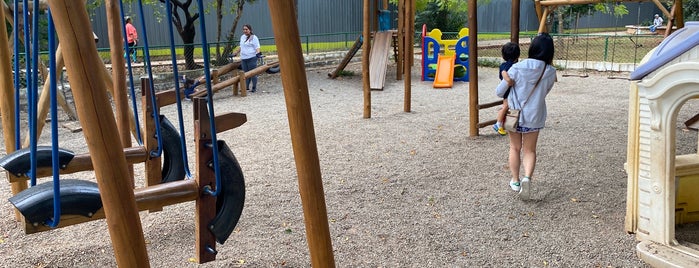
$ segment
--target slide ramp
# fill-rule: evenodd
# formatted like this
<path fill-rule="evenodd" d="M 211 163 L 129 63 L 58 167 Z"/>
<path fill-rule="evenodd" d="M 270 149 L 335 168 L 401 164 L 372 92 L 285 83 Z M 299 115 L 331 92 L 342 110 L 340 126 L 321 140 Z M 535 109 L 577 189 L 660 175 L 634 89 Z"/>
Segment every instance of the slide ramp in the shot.
<path fill-rule="evenodd" d="M 454 65 L 455 59 L 455 55 L 450 55 L 446 56 L 442 55 L 439 55 L 435 77 L 433 85 L 434 88 L 451 88 L 453 85 Z"/>
<path fill-rule="evenodd" d="M 384 31 L 386 32 L 376 32 L 374 35 L 374 41 L 370 53 L 370 64 L 369 68 L 370 74 L 370 89 L 383 90 L 385 82 L 386 73 L 390 47 L 391 49 L 392 32 Z"/>

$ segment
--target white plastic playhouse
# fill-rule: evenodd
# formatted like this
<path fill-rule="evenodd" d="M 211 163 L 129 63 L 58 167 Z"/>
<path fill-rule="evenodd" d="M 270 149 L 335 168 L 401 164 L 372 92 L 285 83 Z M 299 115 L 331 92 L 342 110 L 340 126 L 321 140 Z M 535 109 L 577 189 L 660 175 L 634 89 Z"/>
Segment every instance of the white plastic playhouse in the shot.
<path fill-rule="evenodd" d="M 627 210 L 625 227 L 627 232 L 635 233 L 638 240 L 637 251 L 640 257 L 649 264 L 656 267 L 699 267 L 699 245 L 686 241 L 678 241 L 675 234 L 675 224 L 695 222 L 699 221 L 699 154 L 676 155 L 676 146 L 677 116 L 680 109 L 688 100 L 699 98 L 699 22 L 687 22 L 685 27 L 668 36 L 662 43 L 644 58 L 644 63 L 631 76 L 632 80 L 629 101 L 629 116 L 628 147 L 626 168 L 628 176 Z"/>

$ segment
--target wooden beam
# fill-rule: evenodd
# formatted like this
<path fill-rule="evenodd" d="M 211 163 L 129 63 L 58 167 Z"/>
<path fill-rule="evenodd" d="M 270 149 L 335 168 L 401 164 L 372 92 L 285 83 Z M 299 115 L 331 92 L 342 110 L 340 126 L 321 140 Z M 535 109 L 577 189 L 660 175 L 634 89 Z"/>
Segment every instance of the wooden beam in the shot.
<path fill-rule="evenodd" d="M 477 106 L 479 101 L 478 92 L 478 54 L 477 33 L 478 29 L 477 24 L 477 0 L 468 0 L 468 7 L 469 43 L 469 123 L 469 137 L 475 137 L 479 135 L 477 124 L 479 121 L 479 111 Z"/>
<path fill-rule="evenodd" d="M 298 184 L 303 210 L 306 232 L 312 267 L 335 267 L 332 242 L 331 242 L 325 198 L 314 129 L 306 73 L 294 6 L 294 1 L 267 1 L 272 19 L 275 41 L 279 44 L 278 48 L 281 73 L 291 138 L 298 178 Z M 365 45 L 369 41 L 365 38 Z"/>
<path fill-rule="evenodd" d="M 130 114 L 131 110 L 128 104 L 127 88 L 125 79 L 112 79 L 114 90 L 113 98 L 115 103 L 117 127 L 123 149 L 131 147 L 131 139 Z M 122 19 L 120 12 L 120 5 L 114 1 L 105 1 L 106 12 L 109 42 L 111 51 L 124 51 Z M 121 53 L 110 53 L 112 65 L 112 77 L 126 77 L 125 60 Z M 131 176 L 127 179 L 134 181 L 134 177 L 133 166 L 129 165 L 129 172 Z"/>
<path fill-rule="evenodd" d="M 104 66 L 99 58 L 90 25 L 90 21 L 83 1 L 71 1 L 51 0 L 49 3 L 56 26 L 58 37 L 63 45 L 66 68 L 70 77 L 77 110 L 95 167 L 95 176 L 99 187 L 117 265 L 121 267 L 150 267 L 137 206 L 132 188 L 128 181 L 129 173 L 123 150 L 118 146 L 121 142 L 116 129 L 116 124 L 106 92 L 100 72 L 96 70 Z"/>
<path fill-rule="evenodd" d="M 659 0 L 652 0 L 653 4 L 654 2 L 657 8 L 658 7 L 667 19 L 669 21 L 673 19 L 673 17 L 671 13 L 667 10 Z"/>
<path fill-rule="evenodd" d="M 411 97 L 412 93 L 411 88 L 411 71 L 412 67 L 411 63 L 413 55 L 413 47 L 414 29 L 412 19 L 414 11 L 414 0 L 405 1 L 404 8 L 403 24 L 405 33 L 404 35 L 405 39 L 403 43 L 404 47 L 402 49 L 404 50 L 403 54 L 405 58 L 403 60 L 403 70 L 401 70 L 405 73 L 404 80 L 404 112 L 411 112 Z"/>
<path fill-rule="evenodd" d="M 363 5 L 363 38 L 364 40 L 362 48 L 362 61 L 363 95 L 363 118 L 371 118 L 371 94 L 370 85 L 369 62 L 371 43 L 370 22 L 371 24 L 370 9 L 370 0 L 364 0 Z M 403 64 L 409 64 L 408 62 Z"/>
<path fill-rule="evenodd" d="M 510 41 L 514 43 L 519 44 L 520 19 L 520 0 L 512 0 L 511 3 L 512 3 L 511 12 L 511 32 Z"/>
<path fill-rule="evenodd" d="M 270 63 L 263 65 L 259 66 L 245 73 L 245 77 L 249 77 L 261 74 L 271 68 L 279 65 L 278 61 L 277 62 Z M 240 80 L 240 76 L 233 76 L 228 79 L 216 84 L 212 86 L 212 93 L 215 93 L 220 90 L 232 85 L 236 83 Z M 205 89 L 202 89 L 190 94 L 190 98 L 206 96 L 207 92 Z M 241 88 L 242 95 L 245 96 L 245 91 Z"/>
<path fill-rule="evenodd" d="M 540 20 L 540 24 L 538 29 L 538 33 L 542 33 L 547 32 L 546 21 L 550 11 L 548 7 L 544 9 L 542 17 Z"/>
<path fill-rule="evenodd" d="M 195 200 L 199 192 L 197 183 L 193 180 L 182 180 L 136 189 L 134 192 L 135 199 L 139 211 L 151 210 L 167 206 Z M 106 218 L 105 217 L 104 209 L 99 209 L 92 217 L 88 218 L 81 215 L 62 215 L 60 222 L 57 228 L 60 228 Z M 43 225 L 34 226 L 30 223 L 25 223 L 24 229 L 26 234 L 30 234 L 52 230 L 56 229 Z"/>

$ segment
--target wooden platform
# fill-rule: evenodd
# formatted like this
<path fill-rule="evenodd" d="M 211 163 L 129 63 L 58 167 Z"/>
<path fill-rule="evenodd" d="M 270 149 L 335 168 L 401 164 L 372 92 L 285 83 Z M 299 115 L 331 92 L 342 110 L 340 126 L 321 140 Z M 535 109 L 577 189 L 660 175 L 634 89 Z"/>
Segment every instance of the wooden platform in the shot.
<path fill-rule="evenodd" d="M 375 33 L 373 42 L 370 53 L 370 89 L 381 90 L 384 88 L 386 72 L 393 33 L 394 32 L 388 31 Z"/>

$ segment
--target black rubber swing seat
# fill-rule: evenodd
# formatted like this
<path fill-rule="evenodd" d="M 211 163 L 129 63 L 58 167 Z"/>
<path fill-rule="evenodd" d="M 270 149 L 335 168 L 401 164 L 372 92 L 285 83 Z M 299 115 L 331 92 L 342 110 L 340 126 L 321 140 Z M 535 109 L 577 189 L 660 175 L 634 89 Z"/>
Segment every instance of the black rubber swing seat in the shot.
<path fill-rule="evenodd" d="M 25 176 L 31 168 L 30 155 L 30 148 L 28 147 L 13 152 L 0 158 L 0 167 L 1 167 L 17 177 Z M 37 163 L 37 167 L 48 167 L 52 166 L 52 146 L 37 146 L 36 157 Z M 68 163 L 74 158 L 75 154 L 69 150 L 59 148 L 59 168 L 65 168 Z"/>
<path fill-rule="evenodd" d="M 160 133 L 162 137 L 163 151 L 163 163 L 161 175 L 163 183 L 168 182 L 183 180 L 186 175 L 184 167 L 184 163 L 179 132 L 171 122 L 164 116 L 160 114 Z M 23 148 L 0 158 L 0 166 L 12 174 L 19 177 L 26 176 L 30 169 L 30 148 Z M 52 167 L 52 155 L 51 146 L 37 146 L 37 152 L 36 156 L 37 162 L 37 167 Z M 75 156 L 74 152 L 64 149 L 59 148 L 59 164 L 60 168 L 65 168 Z"/>
<path fill-rule="evenodd" d="M 271 74 L 275 74 L 280 72 L 280 66 L 278 65 L 274 67 L 272 67 L 266 70 L 266 73 Z"/>
<path fill-rule="evenodd" d="M 184 167 L 184 163 L 182 149 L 182 144 L 178 130 L 164 115 L 160 115 L 160 126 L 163 148 L 163 155 L 162 178 L 161 183 L 183 180 L 186 175 Z"/>
<path fill-rule="evenodd" d="M 228 238 L 233 231 L 241 216 L 244 204 L 245 196 L 245 186 L 243 173 L 237 160 L 233 153 L 224 141 L 218 141 L 219 168 L 220 168 L 222 182 L 220 191 L 217 197 L 216 208 L 217 213 L 215 217 L 208 226 L 210 231 L 214 234 L 218 243 L 223 244 Z"/>
<path fill-rule="evenodd" d="M 97 183 L 83 180 L 69 179 L 60 180 L 60 199 L 61 215 L 78 215 L 86 217 L 92 217 L 102 206 L 101 199 Z M 45 224 L 48 220 L 52 220 L 54 215 L 53 204 L 54 195 L 53 188 L 53 182 L 49 181 L 24 190 L 8 199 L 20 212 L 25 217 L 26 221 L 36 226 L 41 224 Z"/>

